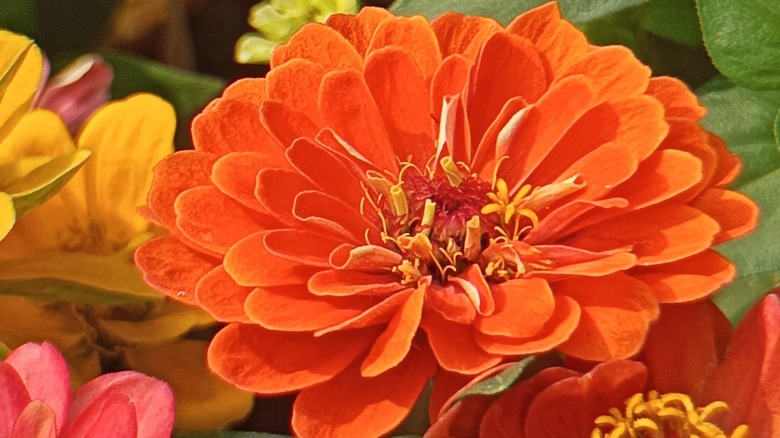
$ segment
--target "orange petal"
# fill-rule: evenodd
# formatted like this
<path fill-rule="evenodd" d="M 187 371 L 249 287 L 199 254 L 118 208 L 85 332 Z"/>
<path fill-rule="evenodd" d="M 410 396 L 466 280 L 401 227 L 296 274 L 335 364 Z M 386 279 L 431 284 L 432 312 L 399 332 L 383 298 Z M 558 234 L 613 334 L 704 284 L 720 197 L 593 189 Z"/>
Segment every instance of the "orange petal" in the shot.
<path fill-rule="evenodd" d="M 492 314 L 477 318 L 475 325 L 477 329 L 486 334 L 520 338 L 530 337 L 536 335 L 553 313 L 555 305 L 553 296 L 547 281 L 540 279 L 517 279 L 494 285 L 490 288 L 496 303 L 495 310 Z"/>
<path fill-rule="evenodd" d="M 587 80 L 577 75 L 561 81 L 550 88 L 528 111 L 527 115 L 516 125 L 506 124 L 498 138 L 496 152 L 503 151 L 512 158 L 506 161 L 500 169 L 509 186 L 514 191 L 516 186 L 524 181 L 528 176 L 553 149 L 571 127 L 591 105 L 593 93 Z M 506 145 L 498 145 L 499 141 Z"/>
<path fill-rule="evenodd" d="M 594 278 L 576 278 L 564 280 L 554 283 L 553 287 L 556 294 L 563 294 L 575 300 L 580 306 L 582 313 L 579 324 L 568 340 L 559 346 L 560 352 L 583 360 L 594 361 L 602 361 L 627 358 L 637 353 L 643 344 L 649 326 L 658 316 L 658 304 L 648 285 L 638 280 L 623 274 L 614 274 L 609 276 Z"/>
<path fill-rule="evenodd" d="M 697 121 L 701 119 L 706 113 L 706 109 L 700 105 L 696 96 L 683 82 L 676 78 L 665 76 L 651 78 L 647 88 L 646 93 L 660 101 L 665 108 L 665 117 L 670 118 L 682 118 Z"/>
<path fill-rule="evenodd" d="M 273 226 L 276 222 L 272 217 L 251 212 L 214 187 L 210 186 L 190 188 L 181 193 L 177 198 L 175 204 L 177 227 L 187 238 L 195 242 L 200 246 L 218 253 L 223 254 L 235 243 L 246 236 L 262 230 L 268 226 Z"/>
<path fill-rule="evenodd" d="M 326 328 L 321 329 L 315 333 L 317 337 L 335 331 L 368 327 L 388 323 L 414 292 L 414 289 L 408 288 L 391 295 L 386 298 L 379 298 L 381 301 L 361 313 L 357 315 Z M 362 298 L 367 298 L 376 303 L 377 299 L 372 297 L 359 297 Z"/>
<path fill-rule="evenodd" d="M 318 130 L 318 127 L 307 114 L 294 110 L 289 106 L 284 103 L 273 101 L 265 101 L 259 106 L 260 114 L 260 120 L 263 126 L 277 142 L 285 148 L 292 144 L 295 140 L 301 137 L 305 137 L 314 138 Z"/>
<path fill-rule="evenodd" d="M 486 17 L 468 16 L 453 12 L 446 12 L 431 22 L 431 26 L 438 40 L 443 58 L 455 54 L 462 55 L 471 62 L 475 61 L 483 45 L 492 35 L 501 30 L 501 26 L 494 20 Z"/>
<path fill-rule="evenodd" d="M 222 192 L 249 208 L 259 212 L 266 212 L 265 208 L 260 204 L 255 196 L 255 190 L 257 179 L 257 174 L 261 168 L 267 167 L 271 158 L 264 154 L 253 152 L 242 152 L 238 153 L 231 153 L 223 156 L 213 164 L 211 179 L 214 185 Z"/>
<path fill-rule="evenodd" d="M 285 153 L 293 167 L 326 193 L 339 198 L 354 208 L 358 208 L 364 195 L 361 184 L 363 180 L 361 171 L 352 163 L 325 147 L 308 139 L 297 139 Z"/>
<path fill-rule="evenodd" d="M 325 267 L 331 267 L 329 260 L 331 252 L 342 242 L 333 240 L 321 234 L 314 232 L 301 230 L 283 229 L 278 229 L 266 233 L 263 240 L 263 243 L 270 253 L 294 262 L 310 266 Z"/>
<path fill-rule="evenodd" d="M 201 113 L 193 119 L 192 126 L 193 142 L 197 150 L 222 155 L 232 152 L 255 151 L 261 152 L 266 150 L 271 151 L 276 149 L 276 157 L 278 161 L 283 161 L 282 148 L 262 125 L 258 113 L 258 106 L 252 103 L 237 100 L 217 99 L 212 104 L 207 111 Z"/>
<path fill-rule="evenodd" d="M 364 236 L 367 230 L 379 232 L 378 228 L 364 219 L 358 211 L 354 210 L 348 205 L 337 198 L 320 191 L 305 191 L 298 194 L 295 198 L 293 206 L 293 215 L 304 225 L 316 232 L 322 232 L 336 239 L 355 244 L 359 244 L 365 241 Z"/>
<path fill-rule="evenodd" d="M 279 220 L 284 223 L 293 226 L 299 223 L 293 214 L 293 208 L 295 197 L 299 192 L 311 190 L 315 188 L 311 182 L 295 171 L 282 169 L 264 168 L 256 175 L 255 197 L 267 212 L 273 215 Z"/>
<path fill-rule="evenodd" d="M 550 351 L 568 339 L 577 327 L 581 316 L 580 307 L 576 301 L 566 296 L 555 296 L 555 309 L 551 316 L 535 335 L 525 338 L 513 338 L 487 335 L 482 333 L 477 333 L 476 340 L 478 345 L 483 349 L 493 354 L 506 355 L 526 355 Z"/>
<path fill-rule="evenodd" d="M 685 205 L 662 204 L 657 206 L 618 216 L 580 231 L 563 243 L 572 246 L 595 251 L 601 251 L 629 246 L 633 247 L 632 251 L 638 258 L 638 265 L 654 265 L 683 259 L 703 251 L 711 246 L 714 237 L 720 230 L 719 223 L 700 211 Z"/>
<path fill-rule="evenodd" d="M 394 273 L 371 273 L 354 270 L 336 269 L 321 271 L 313 275 L 308 282 L 308 288 L 312 294 L 324 296 L 345 296 L 357 294 L 383 295 L 402 290 L 407 288 L 400 284 L 398 275 Z"/>
<path fill-rule="evenodd" d="M 269 252 L 264 243 L 265 236 L 270 232 L 264 231 L 246 237 L 232 246 L 226 254 L 223 262 L 225 269 L 238 284 L 244 286 L 275 286 L 291 284 L 304 284 L 307 280 L 317 269 L 279 257 Z"/>
<path fill-rule="evenodd" d="M 377 27 L 372 38 L 366 53 L 367 61 L 373 52 L 389 46 L 398 48 L 412 56 L 427 86 L 429 85 L 434 74 L 440 63 L 442 58 L 436 36 L 427 20 L 419 15 L 411 17 L 396 17 L 382 21 Z"/>
<path fill-rule="evenodd" d="M 424 315 L 421 324 L 422 329 L 426 332 L 429 343 L 440 366 L 449 371 L 464 374 L 477 374 L 499 363 L 502 358 L 485 352 L 477 343 L 474 338 L 475 333 L 472 326 L 448 321 L 436 312 L 429 312 Z"/>
<path fill-rule="evenodd" d="M 135 263 L 142 270 L 144 279 L 147 283 L 171 297 L 188 304 L 196 304 L 195 292 L 196 286 L 202 277 L 218 265 L 217 261 L 194 251 L 185 245 L 175 236 L 162 236 L 146 242 L 137 249 L 134 256 Z"/>
<path fill-rule="evenodd" d="M 729 151 L 724 141 L 717 136 L 711 133 L 707 133 L 708 144 L 716 153 L 718 164 L 712 179 L 712 184 L 718 187 L 724 187 L 734 181 L 741 172 L 743 167 L 740 158 L 736 155 Z"/>
<path fill-rule="evenodd" d="M 462 95 L 452 95 L 444 98 L 439 124 L 439 131 L 438 146 L 442 151 L 447 150 L 454 161 L 468 163 L 472 162 L 472 149 L 470 135 L 470 127 L 468 119 L 466 116 L 466 107 Z"/>
<path fill-rule="evenodd" d="M 569 22 L 562 20 L 558 4 L 550 2 L 521 14 L 511 22 L 507 28 L 508 32 L 528 39 L 535 45 L 543 60 L 547 71 L 550 78 L 558 76 L 563 72 L 566 67 L 585 55 L 588 51 L 588 44 L 584 34 Z"/>
<path fill-rule="evenodd" d="M 494 169 L 498 160 L 506 154 L 506 150 L 500 150 L 499 145 L 508 146 L 506 139 L 512 138 L 501 134 L 512 132 L 513 128 L 521 125 L 531 110 L 526 101 L 520 97 L 515 97 L 506 102 L 482 136 L 478 143 L 471 143 L 471 139 L 467 140 L 470 145 L 477 145 L 470 164 L 473 170 L 484 180 L 489 180 L 493 177 Z"/>
<path fill-rule="evenodd" d="M 700 160 L 702 164 L 702 177 L 698 184 L 689 189 L 685 192 L 677 196 L 677 200 L 681 202 L 686 202 L 696 196 L 704 189 L 712 185 L 712 180 L 718 168 L 718 156 L 715 150 L 708 144 L 708 135 L 697 122 L 693 122 L 685 119 L 668 119 L 669 132 L 659 148 L 660 149 L 675 149 L 687 152 Z"/>
<path fill-rule="evenodd" d="M 272 54 L 270 62 L 272 70 L 284 63 L 297 58 L 308 60 L 321 65 L 328 71 L 352 69 L 360 69 L 362 65 L 362 58 L 351 44 L 338 32 L 324 25 L 316 23 L 307 23 L 290 38 L 289 42 L 276 47 Z"/>
<path fill-rule="evenodd" d="M 230 322 L 250 322 L 244 311 L 244 302 L 253 288 L 238 285 L 235 281 L 225 270 L 223 266 L 218 266 L 211 271 L 204 275 L 197 284 L 195 289 L 197 305 L 209 312 L 216 320 Z"/>
<path fill-rule="evenodd" d="M 356 247 L 349 245 L 342 245 L 333 252 L 331 256 L 331 263 L 334 268 L 347 269 L 387 270 L 401 263 L 402 257 L 398 253 L 381 246 L 369 245 L 365 245 Z"/>
<path fill-rule="evenodd" d="M 709 296 L 733 279 L 736 273 L 736 268 L 726 259 L 713 250 L 707 250 L 699 254 L 671 263 L 639 268 L 633 271 L 631 275 L 649 285 L 660 303 L 678 303 L 692 301 Z"/>
<path fill-rule="evenodd" d="M 154 176 L 148 199 L 148 206 L 164 226 L 171 231 L 176 231 L 176 214 L 174 208 L 174 202 L 177 196 L 185 190 L 193 187 L 210 185 L 211 168 L 217 158 L 215 155 L 196 151 L 180 151 L 166 157 L 154 167 Z"/>
<path fill-rule="evenodd" d="M 759 208 L 753 200 L 738 192 L 714 188 L 710 188 L 701 193 L 691 204 L 718 222 L 721 228 L 720 232 L 715 236 L 713 245 L 734 239 L 746 235 L 757 228 L 759 216 Z"/>
<path fill-rule="evenodd" d="M 310 333 L 292 333 L 267 330 L 259 326 L 231 323 L 216 334 L 209 346 L 207 358 L 209 366 L 213 372 L 242 390 L 263 394 L 278 394 L 291 392 L 330 380 L 338 374 L 363 353 L 375 336 L 375 331 L 369 330 L 341 332 L 316 338 Z"/>
<path fill-rule="evenodd" d="M 464 375 L 447 371 L 439 368 L 436 374 L 433 378 L 433 386 L 430 393 L 430 399 L 428 409 L 428 417 L 431 424 L 435 422 L 445 408 L 449 409 L 453 396 L 466 387 L 468 383 L 476 379 L 474 376 Z M 500 365 L 479 375 L 490 374 L 493 369 L 501 369 L 506 365 Z"/>
<path fill-rule="evenodd" d="M 329 72 L 323 80 L 320 90 L 319 106 L 321 115 L 325 121 L 360 157 L 384 170 L 397 171 L 397 163 L 389 137 L 377 105 L 370 93 L 368 86 L 360 73 L 353 71 Z M 359 119 L 362 123 L 353 123 Z"/>
<path fill-rule="evenodd" d="M 595 48 L 565 68 L 557 80 L 561 80 L 568 76 L 582 74 L 592 81 L 598 103 L 612 99 L 641 94 L 647 89 L 651 72 L 649 67 L 642 64 L 627 47 L 620 46 L 608 46 Z"/>
<path fill-rule="evenodd" d="M 639 163 L 636 158 L 623 143 L 611 142 L 605 144 L 591 152 L 575 163 L 558 177 L 558 182 L 563 181 L 576 176 L 585 182 L 585 188 L 575 193 L 575 198 L 588 200 L 599 199 L 612 188 L 622 183 L 631 177 L 637 170 Z"/>
<path fill-rule="evenodd" d="M 308 116 L 317 127 L 322 125 L 317 106 L 318 92 L 322 79 L 326 72 L 324 67 L 304 59 L 294 59 L 270 70 L 266 77 L 269 100 L 283 102 L 286 107 Z"/>
<path fill-rule="evenodd" d="M 472 84 L 472 93 L 469 102 L 469 117 L 471 124 L 472 144 L 478 144 L 480 139 L 509 98 L 520 97 L 530 103 L 536 102 L 543 94 L 547 86 L 546 74 L 536 49 L 528 40 L 503 32 L 498 32 L 489 38 L 483 48 L 475 68 Z M 495 66 L 501 64 L 501 69 Z"/>
<path fill-rule="evenodd" d="M 436 369 L 436 364 L 429 352 L 421 348 L 412 348 L 408 357 L 399 365 L 376 377 L 362 377 L 357 366 L 353 366 L 326 383 L 303 390 L 297 398 L 293 407 L 292 426 L 296 436 L 324 436 L 336 438 L 350 438 L 358 436 L 379 436 L 387 434 L 397 426 L 409 413 Z"/>
<path fill-rule="evenodd" d="M 534 247 L 541 252 L 541 257 L 552 262 L 551 271 L 542 270 L 532 271 L 526 274 L 525 278 L 559 279 L 563 276 L 573 275 L 590 276 L 602 276 L 629 269 L 636 264 L 636 256 L 628 252 L 621 251 L 613 252 L 593 252 L 562 245 L 538 245 Z"/>
<path fill-rule="evenodd" d="M 376 28 L 382 22 L 395 16 L 384 8 L 372 7 L 363 7 L 357 15 L 339 14 L 331 15 L 326 22 L 327 25 L 342 34 L 355 48 L 361 56 L 364 56 Z"/>
<path fill-rule="evenodd" d="M 465 96 L 466 87 L 469 82 L 471 67 L 471 63 L 462 56 L 457 54 L 446 57 L 439 66 L 434 75 L 432 80 L 430 93 L 431 97 L 431 114 L 435 117 L 442 113 L 442 107 L 443 99 L 447 96 L 463 94 Z"/>
<path fill-rule="evenodd" d="M 660 392 L 681 392 L 692 396 L 694 400 L 701 401 L 700 397 L 708 375 L 724 356 L 732 329 L 727 319 L 714 303 L 709 300 L 703 300 L 698 302 L 681 305 L 671 305 L 663 306 L 660 318 L 651 327 L 643 349 L 642 360 L 647 366 L 650 375 L 651 387 Z"/>
<path fill-rule="evenodd" d="M 310 294 L 305 284 L 271 287 L 258 287 L 249 295 L 244 306 L 247 316 L 254 322 L 268 329 L 288 332 L 315 331 L 341 323 L 358 315 L 373 304 L 373 300 L 368 297 L 321 297 Z"/>
<path fill-rule="evenodd" d="M 361 365 L 361 376 L 366 377 L 373 377 L 385 373 L 402 362 L 410 352 L 413 340 L 418 331 L 423 309 L 426 287 L 417 288 L 408 298 L 392 318 L 386 328 L 375 342 Z"/>
<path fill-rule="evenodd" d="M 416 165 L 424 166 L 433 148 L 433 125 L 429 100 L 419 98 L 430 94 L 424 78 L 420 73 L 411 54 L 398 47 L 387 47 L 372 52 L 367 56 L 364 69 L 365 80 L 381 114 L 396 156 L 406 161 L 409 156 Z"/>
<path fill-rule="evenodd" d="M 248 102 L 257 106 L 263 101 L 267 99 L 266 88 L 266 82 L 265 78 L 242 78 L 229 85 L 223 92 L 222 97 L 228 99 Z"/>

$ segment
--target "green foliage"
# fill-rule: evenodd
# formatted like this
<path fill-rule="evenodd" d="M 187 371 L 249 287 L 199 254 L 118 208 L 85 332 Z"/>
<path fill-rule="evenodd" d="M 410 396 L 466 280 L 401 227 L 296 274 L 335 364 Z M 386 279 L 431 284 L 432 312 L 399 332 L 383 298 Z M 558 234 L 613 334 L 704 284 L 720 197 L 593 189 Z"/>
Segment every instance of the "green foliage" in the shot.
<path fill-rule="evenodd" d="M 780 108 L 780 92 L 756 92 L 719 80 L 700 89 L 700 97 L 710 112 L 703 123 L 706 128 L 716 133 L 726 140 L 731 150 L 742 158 L 744 166 L 743 173 L 733 187 L 754 199 L 761 207 L 761 216 L 757 230 L 745 238 L 723 244 L 717 249 L 736 264 L 738 271 L 736 280 L 715 297 L 716 302 L 733 323 L 737 322 L 746 311 L 768 291 L 780 285 L 780 247 L 777 243 L 778 230 L 780 230 L 780 212 L 777 208 L 777 195 L 780 191 L 780 145 L 777 139 L 778 108 Z"/>
<path fill-rule="evenodd" d="M 522 12 L 547 2 L 549 0 L 501 0 L 485 1 L 463 0 L 398 0 L 389 9 L 395 13 L 402 15 L 420 14 L 432 19 L 448 11 L 455 11 L 472 15 L 490 16 L 505 25 Z M 560 0 L 559 3 L 563 12 L 564 17 L 576 23 L 582 23 L 596 19 L 617 11 L 646 2 L 648 0 Z"/>
<path fill-rule="evenodd" d="M 780 89 L 780 11 L 777 0 L 755 0 L 745 1 L 723 0 L 696 0 L 705 44 L 717 68 L 732 81 L 747 88 L 760 89 Z"/>
<path fill-rule="evenodd" d="M 505 391 L 517 383 L 532 376 L 542 369 L 554 366 L 558 366 L 562 364 L 561 358 L 555 354 L 550 354 L 542 356 L 530 356 L 510 366 L 491 378 L 484 380 L 460 393 L 458 399 L 461 400 L 468 397 L 478 395 L 496 395 Z"/>
<path fill-rule="evenodd" d="M 6 1 L 0 3 L 0 27 L 30 36 L 34 36 L 38 34 L 37 8 L 36 3 L 31 1 Z"/>
<path fill-rule="evenodd" d="M 652 0 L 643 7 L 642 15 L 640 20 L 643 28 L 661 37 L 683 45 L 696 46 L 701 44 L 702 38 L 699 28 L 695 0 Z"/>

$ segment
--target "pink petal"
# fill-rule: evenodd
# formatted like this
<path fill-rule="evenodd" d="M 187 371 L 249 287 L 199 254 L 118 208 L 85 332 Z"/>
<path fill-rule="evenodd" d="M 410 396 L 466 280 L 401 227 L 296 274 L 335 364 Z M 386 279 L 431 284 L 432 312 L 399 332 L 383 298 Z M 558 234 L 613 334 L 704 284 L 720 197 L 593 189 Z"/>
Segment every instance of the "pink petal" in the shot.
<path fill-rule="evenodd" d="M 54 411 L 44 402 L 36 399 L 28 404 L 13 424 L 13 433 L 10 435 L 14 438 L 57 438 L 57 424 Z"/>
<path fill-rule="evenodd" d="M 0 362 L 0 396 L 0 436 L 10 436 L 15 421 L 30 401 L 30 398 L 22 380 L 15 369 L 10 365 L 4 362 Z"/>

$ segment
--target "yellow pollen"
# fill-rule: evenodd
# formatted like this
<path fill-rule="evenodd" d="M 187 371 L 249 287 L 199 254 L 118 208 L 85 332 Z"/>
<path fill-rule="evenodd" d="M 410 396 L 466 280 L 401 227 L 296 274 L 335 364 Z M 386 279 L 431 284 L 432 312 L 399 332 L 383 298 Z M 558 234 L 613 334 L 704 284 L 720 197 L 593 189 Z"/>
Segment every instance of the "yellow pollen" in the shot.
<path fill-rule="evenodd" d="M 538 225 L 539 219 L 535 212 L 531 209 L 526 207 L 527 196 L 531 190 L 531 186 L 527 184 L 521 187 L 510 201 L 507 183 L 502 178 L 498 178 L 495 183 L 495 191 L 486 195 L 492 203 L 484 205 L 480 212 L 483 214 L 489 214 L 494 213 L 498 214 L 502 225 L 502 232 L 508 239 L 515 240 L 519 239 L 520 235 Z M 524 218 L 529 219 L 532 225 L 520 228 L 520 221 Z"/>
<path fill-rule="evenodd" d="M 482 231 L 479 216 L 473 215 L 466 223 L 466 233 L 464 243 L 463 253 L 466 258 L 470 260 L 477 260 L 482 251 L 481 242 Z"/>
<path fill-rule="evenodd" d="M 711 421 L 713 416 L 728 410 L 726 403 L 719 401 L 713 402 L 702 408 L 697 408 L 690 396 L 678 393 L 659 394 L 655 391 L 650 391 L 646 399 L 643 393 L 635 394 L 626 401 L 626 410 L 622 412 L 615 408 L 611 408 L 608 415 L 603 415 L 595 419 L 595 427 L 591 434 L 591 438 L 665 438 L 669 437 L 682 438 L 748 438 L 748 429 L 746 425 L 740 425 L 728 434 Z"/>
<path fill-rule="evenodd" d="M 440 160 L 440 164 L 451 186 L 455 187 L 459 186 L 463 182 L 463 178 L 456 164 L 452 158 L 447 155 Z"/>
<path fill-rule="evenodd" d="M 390 195 L 391 204 L 393 208 L 393 211 L 396 216 L 401 216 L 406 217 L 408 213 L 408 206 L 406 196 L 402 188 L 400 183 L 395 185 L 391 186 L 389 191 Z"/>
<path fill-rule="evenodd" d="M 423 217 L 421 221 L 422 233 L 429 236 L 435 213 L 436 203 L 429 199 L 426 199 L 424 206 Z"/>

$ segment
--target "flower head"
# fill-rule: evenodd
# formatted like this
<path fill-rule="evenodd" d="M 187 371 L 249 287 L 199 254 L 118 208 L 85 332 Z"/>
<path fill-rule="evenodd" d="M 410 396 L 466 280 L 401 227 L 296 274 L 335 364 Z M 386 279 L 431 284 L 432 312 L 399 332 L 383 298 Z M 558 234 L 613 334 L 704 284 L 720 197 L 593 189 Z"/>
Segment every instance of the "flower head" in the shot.
<path fill-rule="evenodd" d="M 589 436 L 596 438 L 624 438 L 637 436 L 714 437 L 776 436 L 780 430 L 780 394 L 778 380 L 780 300 L 777 294 L 769 294 L 742 320 L 733 335 L 725 317 L 710 300 L 667 308 L 650 331 L 647 344 L 641 356 L 642 361 L 616 360 L 600 364 L 585 374 L 559 367 L 545 369 L 527 380 L 520 382 L 498 397 L 460 397 L 472 387 L 508 365 L 489 372 L 465 387 L 446 402 L 441 412 L 433 413 L 435 422 L 425 437 L 532 437 Z"/>
<path fill-rule="evenodd" d="M 82 386 L 77 392 L 71 394 L 69 373 L 65 361 L 56 349 L 49 343 L 38 344 L 28 343 L 17 348 L 0 365 L 0 436 L 16 438 L 36 436 L 58 437 L 113 436 L 119 431 L 121 436 L 144 438 L 156 438 L 170 435 L 173 427 L 174 411 L 172 391 L 165 383 L 133 371 L 120 372 L 103 375 Z"/>
<path fill-rule="evenodd" d="M 208 352 L 211 369 L 241 388 L 263 394 L 301 391 L 294 405 L 293 428 L 303 437 L 325 429 L 334 436 L 377 435 L 390 431 L 406 415 L 431 375 L 441 371 L 473 376 L 509 358 L 557 349 L 569 356 L 595 361 L 629 357 L 639 351 L 660 303 L 690 301 L 707 296 L 733 277 L 734 267 L 709 247 L 743 234 L 755 227 L 756 207 L 748 198 L 723 188 L 739 172 L 739 161 L 697 123 L 705 111 L 680 81 L 654 77 L 626 48 L 589 46 L 582 34 L 560 18 L 556 4 L 548 4 L 517 17 L 505 30 L 489 19 L 447 13 L 430 24 L 421 17 L 396 17 L 381 9 L 365 8 L 357 16 L 333 15 L 325 25 L 309 24 L 273 53 L 268 78 L 241 80 L 230 87 L 193 122 L 194 151 L 176 153 L 157 165 L 146 214 L 174 235 L 147 242 L 135 254 L 148 282 L 177 299 L 201 306 L 229 325 L 215 337 Z M 331 402 L 337 394 L 345 395 L 341 404 Z"/>

